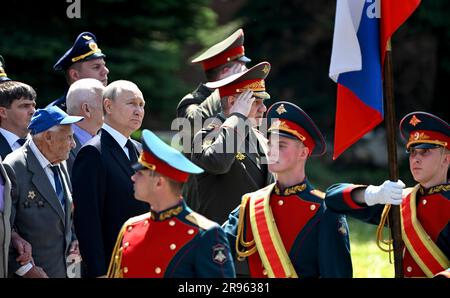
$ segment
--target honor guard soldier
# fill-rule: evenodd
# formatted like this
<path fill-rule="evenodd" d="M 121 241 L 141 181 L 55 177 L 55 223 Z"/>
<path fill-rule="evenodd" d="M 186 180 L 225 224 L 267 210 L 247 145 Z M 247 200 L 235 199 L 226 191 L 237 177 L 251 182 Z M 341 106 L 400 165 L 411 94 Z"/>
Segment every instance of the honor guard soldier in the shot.
<path fill-rule="evenodd" d="M 142 139 L 143 149 L 138 162 L 133 166 L 136 172 L 132 177 L 134 184 L 134 192 L 136 199 L 148 202 L 151 206 L 151 212 L 130 219 L 125 223 L 120 232 L 113 252 L 108 272 L 108 277 L 122 277 L 126 278 L 143 277 L 167 278 L 171 277 L 194 278 L 228 278 L 235 277 L 235 273 L 227 239 L 221 227 L 216 223 L 194 212 L 186 205 L 181 196 L 181 188 L 191 174 L 197 174 L 204 171 L 191 162 L 181 153 L 167 145 L 149 130 L 144 130 Z"/>
<path fill-rule="evenodd" d="M 327 150 L 324 138 L 310 117 L 299 107 L 289 102 L 281 101 L 271 106 L 267 114 L 267 120 L 269 124 L 269 170 L 277 175 L 276 182 L 254 192 L 245 194 L 239 207 L 232 212 L 223 227 L 226 232 L 233 250 L 233 256 L 237 258 L 236 268 L 244 266 L 238 264 L 243 263 L 247 266 L 251 277 L 255 278 L 338 277 L 351 277 L 352 273 L 347 222 L 345 216 L 334 213 L 327 209 L 324 203 L 325 194 L 315 189 L 307 179 L 304 166 L 311 155 L 321 156 Z"/>
<path fill-rule="evenodd" d="M 450 126 L 445 121 L 431 114 L 424 112 L 414 112 L 405 116 L 400 123 L 401 136 L 407 141 L 406 149 L 409 154 L 409 160 L 410 170 L 414 179 L 418 184 L 414 187 L 403 190 L 404 184 L 399 180 L 398 182 L 386 181 L 380 186 L 366 186 L 349 184 L 345 183 L 333 185 L 327 192 L 326 202 L 329 207 L 339 212 L 344 212 L 364 221 L 384 226 L 385 218 L 390 206 L 385 204 L 400 205 L 402 237 L 405 247 L 403 253 L 403 271 L 405 277 L 421 277 L 448 276 L 450 253 L 450 186 L 448 178 L 448 172 L 450 161 Z"/>
<path fill-rule="evenodd" d="M 104 61 L 105 55 L 97 45 L 97 40 L 94 34 L 89 32 L 84 32 L 79 34 L 73 45 L 56 63 L 53 68 L 57 71 L 64 71 L 65 73 L 66 80 L 69 86 L 76 81 L 85 78 L 91 78 L 99 80 L 106 87 L 108 83 L 108 75 L 109 71 Z M 67 90 L 64 95 L 49 104 L 49 106 L 56 105 L 66 112 L 66 102 Z"/>
<path fill-rule="evenodd" d="M 219 113 L 210 125 L 198 132 L 194 138 L 192 160 L 206 171 L 205 173 L 195 176 L 198 184 L 198 200 L 190 203 L 194 210 L 221 224 L 226 221 L 230 212 L 240 203 L 243 194 L 257 190 L 273 182 L 273 176 L 269 172 L 265 163 L 267 148 L 267 138 L 256 128 L 262 121 L 266 108 L 263 101 L 271 96 L 265 90 L 265 80 L 270 70 L 270 63 L 262 62 L 246 71 L 229 77 L 220 81 L 207 83 L 207 87 L 218 88 L 223 112 Z"/>

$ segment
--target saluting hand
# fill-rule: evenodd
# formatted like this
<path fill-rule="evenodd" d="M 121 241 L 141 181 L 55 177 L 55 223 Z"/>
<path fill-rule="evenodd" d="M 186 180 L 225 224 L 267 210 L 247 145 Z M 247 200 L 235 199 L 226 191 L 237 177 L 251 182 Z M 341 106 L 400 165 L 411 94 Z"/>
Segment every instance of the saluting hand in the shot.
<path fill-rule="evenodd" d="M 239 94 L 234 103 L 231 107 L 230 110 L 230 114 L 235 113 L 239 113 L 245 116 L 246 117 L 248 116 L 255 98 L 254 96 L 253 98 L 253 92 L 248 89 L 243 92 Z"/>

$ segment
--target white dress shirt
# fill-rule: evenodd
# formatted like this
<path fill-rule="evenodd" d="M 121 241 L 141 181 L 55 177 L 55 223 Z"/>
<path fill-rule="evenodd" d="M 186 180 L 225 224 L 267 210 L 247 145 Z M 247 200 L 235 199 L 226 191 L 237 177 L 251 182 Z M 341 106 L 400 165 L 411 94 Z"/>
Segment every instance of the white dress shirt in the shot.
<path fill-rule="evenodd" d="M 17 142 L 20 138 L 20 137 L 9 131 L 4 129 L 5 128 L 0 128 L 0 133 L 4 136 L 12 150 L 13 151 L 21 147 L 23 145 L 21 145 Z M 29 135 L 27 135 L 27 140 L 29 137 Z"/>
<path fill-rule="evenodd" d="M 128 148 L 126 147 L 125 146 L 127 142 L 130 138 L 128 138 L 123 135 L 115 129 L 108 125 L 109 124 L 104 123 L 102 127 L 105 130 L 113 137 L 125 153 L 128 158 L 130 158 Z"/>

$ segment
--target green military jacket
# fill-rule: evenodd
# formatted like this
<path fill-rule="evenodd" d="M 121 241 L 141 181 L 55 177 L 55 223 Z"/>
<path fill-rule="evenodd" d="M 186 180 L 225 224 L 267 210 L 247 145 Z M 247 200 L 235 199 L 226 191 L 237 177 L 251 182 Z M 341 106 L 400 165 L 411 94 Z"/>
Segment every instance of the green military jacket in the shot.
<path fill-rule="evenodd" d="M 268 171 L 267 164 L 265 163 L 267 151 L 267 139 L 257 129 L 246 126 L 245 131 L 238 125 L 247 119 L 239 113 L 231 114 L 226 120 L 221 112 L 212 123 L 197 133 L 194 139 L 193 146 L 192 161 L 204 169 L 204 173 L 195 176 L 199 196 L 194 200 L 190 200 L 191 207 L 208 218 L 221 224 L 228 218 L 228 214 L 240 204 L 242 195 L 246 193 L 255 191 L 268 185 L 274 181 L 273 176 Z"/>

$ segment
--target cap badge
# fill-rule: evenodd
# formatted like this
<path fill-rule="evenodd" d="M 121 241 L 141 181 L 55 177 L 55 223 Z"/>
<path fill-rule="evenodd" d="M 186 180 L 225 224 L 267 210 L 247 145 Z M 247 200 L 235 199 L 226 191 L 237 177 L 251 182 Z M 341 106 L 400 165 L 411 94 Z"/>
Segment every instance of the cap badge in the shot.
<path fill-rule="evenodd" d="M 93 38 L 91 36 L 87 35 L 83 35 L 82 37 L 86 40 L 90 40 Z"/>
<path fill-rule="evenodd" d="M 268 66 L 269 65 L 265 65 L 263 69 L 262 70 L 266 75 L 270 70 Z"/>
<path fill-rule="evenodd" d="M 97 44 L 94 42 L 90 43 L 89 44 L 89 48 L 94 51 L 96 51 L 98 48 Z"/>
<path fill-rule="evenodd" d="M 236 154 L 236 159 L 240 161 L 244 160 L 246 157 L 243 153 L 239 152 Z"/>
<path fill-rule="evenodd" d="M 411 126 L 415 126 L 419 123 L 422 122 L 422 121 L 418 119 L 414 114 L 413 117 L 410 119 L 409 124 L 413 125 Z"/>
<path fill-rule="evenodd" d="M 284 106 L 284 104 L 281 104 L 276 110 L 276 112 L 280 115 L 287 112 Z"/>

